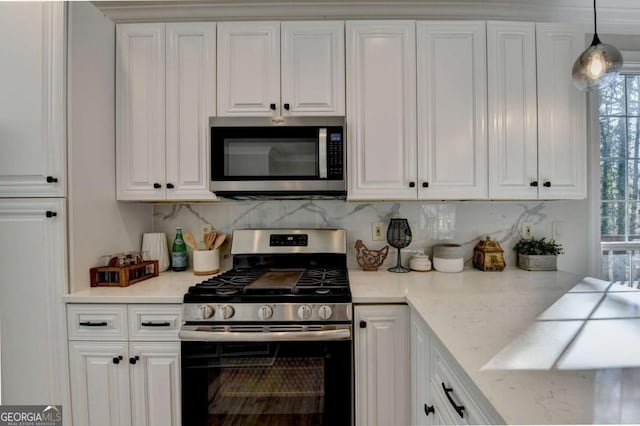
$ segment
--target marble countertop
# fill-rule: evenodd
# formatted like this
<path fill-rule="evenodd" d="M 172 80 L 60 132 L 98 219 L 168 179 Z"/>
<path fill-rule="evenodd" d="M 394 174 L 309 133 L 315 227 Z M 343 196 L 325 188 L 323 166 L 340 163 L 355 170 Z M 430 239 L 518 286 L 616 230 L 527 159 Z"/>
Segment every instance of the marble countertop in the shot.
<path fill-rule="evenodd" d="M 592 369 L 563 369 L 563 363 L 573 346 L 579 362 L 569 359 L 575 366 L 586 365 L 584 359 L 602 359 L 602 354 L 617 350 L 611 347 L 594 352 L 593 343 L 602 333 L 591 339 L 591 345 L 582 343 L 576 335 L 577 328 L 587 334 L 590 324 L 586 319 L 599 320 L 613 309 L 623 309 L 635 315 L 640 312 L 628 299 L 631 292 L 612 295 L 596 280 L 584 282 L 581 277 L 565 272 L 530 272 L 508 267 L 504 272 L 485 272 L 469 269 L 457 274 L 433 272 L 398 274 L 381 271 L 377 272 L 349 271 L 353 303 L 407 303 L 422 316 L 435 335 L 459 363 L 475 384 L 508 424 L 631 423 L 640 423 L 640 368 L 624 367 L 616 368 L 596 363 Z M 188 272 L 166 272 L 157 277 L 126 288 L 90 288 L 64 296 L 67 303 L 181 303 L 183 295 L 189 286 L 206 278 Z M 631 347 L 640 347 L 637 336 L 627 344 Z M 608 314 L 613 321 L 622 321 L 617 314 Z M 635 356 L 639 349 L 623 351 Z M 632 326 L 627 335 L 639 332 Z M 625 318 L 625 324 L 640 320 Z M 625 325 L 611 324 L 623 330 Z M 599 297 L 597 307 L 592 301 Z M 586 358 L 580 354 L 594 355 Z M 575 321 L 583 321 L 576 327 Z"/>
<path fill-rule="evenodd" d="M 192 271 L 178 272 L 169 271 L 161 273 L 156 277 L 125 287 L 91 287 L 65 295 L 62 300 L 67 303 L 178 303 L 182 303 L 184 295 L 190 286 L 203 281 L 212 276 L 195 276 Z"/>
<path fill-rule="evenodd" d="M 640 365 L 640 327 L 640 290 L 561 272 L 531 272 L 509 268 L 503 272 L 487 272 L 468 270 L 458 274 L 446 274 L 437 272 L 398 274 L 379 272 L 350 271 L 350 281 L 354 298 L 360 303 L 383 303 L 406 302 L 421 315 L 433 332 L 463 368 L 478 388 L 508 424 L 640 423 L 640 368 L 632 367 Z"/>

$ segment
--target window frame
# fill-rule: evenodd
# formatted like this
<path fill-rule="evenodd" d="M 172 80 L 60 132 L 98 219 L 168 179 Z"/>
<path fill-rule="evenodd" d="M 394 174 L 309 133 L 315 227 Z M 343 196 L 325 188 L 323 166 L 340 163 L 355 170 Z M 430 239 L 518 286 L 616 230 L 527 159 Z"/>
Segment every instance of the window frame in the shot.
<path fill-rule="evenodd" d="M 590 274 L 594 276 L 600 276 L 605 279 L 609 278 L 602 273 L 602 260 L 605 254 L 612 255 L 613 251 L 626 251 L 629 256 L 640 255 L 640 241 L 614 241 L 606 242 L 602 241 L 601 226 L 601 209 L 602 201 L 600 197 L 601 193 L 600 156 L 600 130 L 599 93 L 597 91 L 589 93 L 589 109 L 591 118 L 590 135 L 588 139 L 592 141 L 590 153 L 591 157 L 590 166 L 593 171 L 590 191 L 592 218 L 592 227 L 595 231 L 596 241 L 596 251 L 591 257 Z M 627 51 L 622 53 L 625 62 L 620 73 L 629 74 L 640 74 L 640 51 Z M 625 193 L 625 206 L 629 205 L 628 197 Z M 628 225 L 625 222 L 625 233 Z"/>

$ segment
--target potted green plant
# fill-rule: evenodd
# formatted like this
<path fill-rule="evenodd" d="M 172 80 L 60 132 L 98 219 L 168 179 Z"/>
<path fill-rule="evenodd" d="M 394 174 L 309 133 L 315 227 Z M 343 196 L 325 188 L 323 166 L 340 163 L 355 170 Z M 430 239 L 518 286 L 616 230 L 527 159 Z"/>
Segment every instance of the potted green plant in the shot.
<path fill-rule="evenodd" d="M 530 271 L 553 271 L 557 270 L 557 256 L 563 253 L 562 245 L 553 240 L 547 240 L 544 238 L 537 239 L 533 237 L 529 239 L 522 239 L 515 245 L 514 249 L 518 255 L 518 267 Z"/>

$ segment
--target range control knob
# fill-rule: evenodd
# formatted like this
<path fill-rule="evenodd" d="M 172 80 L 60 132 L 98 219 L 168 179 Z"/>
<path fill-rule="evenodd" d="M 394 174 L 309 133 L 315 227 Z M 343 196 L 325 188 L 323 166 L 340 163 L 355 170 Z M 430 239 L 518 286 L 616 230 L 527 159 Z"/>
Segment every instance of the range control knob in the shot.
<path fill-rule="evenodd" d="M 326 305 L 321 305 L 323 306 L 320 306 L 318 311 L 318 315 L 322 320 L 326 320 L 330 319 L 333 313 L 331 307 Z"/>
<path fill-rule="evenodd" d="M 311 318 L 312 314 L 312 310 L 310 306 L 308 305 L 303 305 L 298 308 L 297 312 L 299 319 L 303 320 L 307 320 Z"/>
<path fill-rule="evenodd" d="M 201 305 L 198 307 L 200 319 L 207 319 L 211 318 L 214 314 L 215 312 L 213 307 L 205 304 L 206 305 Z"/>
<path fill-rule="evenodd" d="M 270 306 L 266 305 L 264 305 L 259 308 L 258 313 L 258 317 L 262 320 L 266 320 L 270 319 L 273 315 L 273 310 Z"/>
<path fill-rule="evenodd" d="M 228 319 L 232 318 L 235 312 L 234 308 L 230 305 L 224 305 L 220 308 L 221 310 L 223 319 Z"/>

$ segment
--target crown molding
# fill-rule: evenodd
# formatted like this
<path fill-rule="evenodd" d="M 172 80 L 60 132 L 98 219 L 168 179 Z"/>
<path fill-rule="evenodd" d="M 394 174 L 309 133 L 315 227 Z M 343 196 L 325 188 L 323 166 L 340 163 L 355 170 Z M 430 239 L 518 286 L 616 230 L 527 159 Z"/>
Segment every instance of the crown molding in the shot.
<path fill-rule="evenodd" d="M 277 20 L 368 19 L 471 19 L 494 20 L 518 20 L 544 22 L 562 22 L 579 23 L 591 26 L 594 20 L 591 0 L 423 0 L 403 1 L 357 0 L 346 1 L 338 0 L 287 0 L 283 1 L 259 0 L 211 0 L 153 1 L 92 1 L 94 5 L 116 23 L 135 22 L 254 20 L 273 19 Z M 598 7 L 598 25 L 601 33 L 640 34 L 640 0 L 608 0 Z"/>

